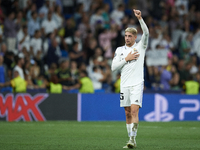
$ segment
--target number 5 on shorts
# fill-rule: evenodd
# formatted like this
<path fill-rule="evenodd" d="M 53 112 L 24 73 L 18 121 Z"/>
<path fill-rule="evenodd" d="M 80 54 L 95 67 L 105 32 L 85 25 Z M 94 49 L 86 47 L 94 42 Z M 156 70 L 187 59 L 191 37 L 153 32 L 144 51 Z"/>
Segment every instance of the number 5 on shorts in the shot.
<path fill-rule="evenodd" d="M 124 93 L 120 93 L 120 100 L 124 100 Z"/>

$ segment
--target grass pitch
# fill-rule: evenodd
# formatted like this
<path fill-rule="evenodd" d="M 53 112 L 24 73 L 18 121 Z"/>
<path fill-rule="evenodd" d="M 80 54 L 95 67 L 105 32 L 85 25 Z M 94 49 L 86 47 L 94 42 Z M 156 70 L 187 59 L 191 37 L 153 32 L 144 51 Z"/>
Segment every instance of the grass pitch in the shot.
<path fill-rule="evenodd" d="M 128 140 L 125 122 L 76 122 L 72 121 L 32 122 L 4 122 L 0 121 L 0 150 L 117 150 L 124 149 L 121 147 L 125 146 L 127 140 Z M 137 150 L 200 150 L 200 122 L 140 122 L 139 124 L 137 140 Z"/>

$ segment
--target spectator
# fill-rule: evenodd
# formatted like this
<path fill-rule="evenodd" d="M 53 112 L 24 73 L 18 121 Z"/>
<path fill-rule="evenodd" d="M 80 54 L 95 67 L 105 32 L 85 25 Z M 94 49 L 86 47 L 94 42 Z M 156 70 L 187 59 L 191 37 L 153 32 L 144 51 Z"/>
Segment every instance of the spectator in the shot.
<path fill-rule="evenodd" d="M 87 70 L 89 77 L 90 77 L 93 72 L 93 67 L 96 66 L 100 66 L 100 63 L 97 56 L 95 56 L 92 58 L 92 62 L 91 60 L 88 66 L 87 64 Z"/>
<path fill-rule="evenodd" d="M 186 95 L 187 94 L 191 95 L 195 95 L 199 94 L 200 86 L 198 82 L 193 80 L 193 78 L 194 77 L 190 76 L 189 77 L 185 83 L 184 84 L 183 89 Z"/>
<path fill-rule="evenodd" d="M 12 80 L 2 84 L 1 82 L 0 85 L 2 87 L 9 86 L 11 85 L 13 89 L 13 92 L 20 93 L 26 93 L 27 87 L 27 82 L 22 78 L 21 77 L 18 71 L 19 70 L 14 70 L 14 78 Z"/>
<path fill-rule="evenodd" d="M 27 13 L 26 16 L 28 23 L 32 18 L 33 20 L 33 13 L 37 11 L 37 7 L 36 4 L 32 3 L 30 8 Z M 36 12 L 36 14 L 37 14 L 37 13 Z M 39 21 L 39 18 L 38 19 Z"/>
<path fill-rule="evenodd" d="M 120 76 L 121 76 L 119 72 L 117 75 L 117 78 L 114 84 L 114 92 L 116 93 L 120 93 L 120 84 L 121 80 Z"/>
<path fill-rule="evenodd" d="M 28 33 L 28 29 L 26 25 L 23 25 L 22 30 L 23 31 L 19 31 L 17 35 L 18 49 L 19 51 L 23 51 L 22 50 L 24 46 L 26 50 L 28 53 L 30 50 L 30 37 Z"/>
<path fill-rule="evenodd" d="M 17 57 L 16 65 L 13 70 L 13 71 L 17 71 L 19 75 L 23 80 L 24 78 L 25 80 L 23 67 L 24 63 L 24 54 L 23 53 L 19 53 Z"/>
<path fill-rule="evenodd" d="M 66 14 L 73 14 L 74 12 L 75 5 L 75 1 L 71 0 L 66 0 L 68 1 L 64 0 L 61 0 L 63 8 L 63 13 Z"/>
<path fill-rule="evenodd" d="M 148 68 L 149 76 L 151 83 L 152 89 L 157 90 L 163 89 L 163 86 L 161 84 L 161 72 L 160 72 L 158 67 L 154 66 L 152 67 L 150 67 Z"/>
<path fill-rule="evenodd" d="M 46 86 L 47 81 L 44 75 L 42 74 L 41 74 L 37 77 L 36 81 L 36 85 L 38 88 L 42 88 L 43 89 L 47 87 L 47 84 Z"/>
<path fill-rule="evenodd" d="M 181 88 L 179 85 L 180 80 L 180 76 L 176 69 L 177 68 L 173 65 L 172 64 L 170 71 L 172 75 L 172 77 L 169 83 L 170 83 L 170 87 L 172 87 L 169 89 L 174 90 L 180 90 Z"/>
<path fill-rule="evenodd" d="M 163 37 L 160 44 L 163 46 L 161 47 L 163 47 L 169 51 L 170 52 L 174 51 L 175 49 L 175 47 L 173 43 L 170 38 L 170 36 L 166 33 L 164 33 Z"/>
<path fill-rule="evenodd" d="M 77 4 L 78 3 L 82 3 L 84 7 L 84 12 L 88 12 L 90 8 L 92 1 L 93 0 L 86 0 L 88 1 L 82 0 L 78 0 Z"/>
<path fill-rule="evenodd" d="M 125 16 L 124 9 L 124 5 L 123 4 L 119 4 L 117 8 L 118 9 L 114 9 L 111 14 L 111 20 L 115 22 L 114 23 L 118 25 L 120 27 L 122 27 L 122 22 L 121 21 L 124 16 Z"/>
<path fill-rule="evenodd" d="M 58 82 L 58 78 L 56 74 L 52 74 L 50 80 L 51 81 L 46 83 L 47 87 L 48 88 L 50 93 L 58 93 L 56 94 L 61 93 L 62 93 L 62 89 L 65 87 L 63 86 L 59 83 Z"/>
<path fill-rule="evenodd" d="M 56 23 L 52 18 L 52 13 L 53 12 L 49 11 L 47 17 L 48 18 L 44 20 L 41 25 L 42 31 L 43 34 L 47 37 L 52 33 L 56 32 L 58 27 Z"/>
<path fill-rule="evenodd" d="M 45 0 L 45 4 L 39 9 L 39 16 L 42 22 L 45 18 L 46 18 L 49 11 L 50 4 L 50 0 Z"/>
<path fill-rule="evenodd" d="M 16 44 L 16 39 L 17 33 L 20 28 L 20 25 L 17 19 L 17 22 L 14 22 L 14 18 L 15 16 L 14 12 L 11 12 L 5 20 L 4 23 L 4 33 L 6 41 L 8 48 L 9 51 L 13 51 L 15 54 Z"/>
<path fill-rule="evenodd" d="M 11 52 L 9 52 L 7 51 L 4 56 L 4 64 L 6 65 L 7 69 L 7 71 L 8 79 L 12 79 L 13 78 L 12 73 L 14 61 L 14 54 Z"/>
<path fill-rule="evenodd" d="M 166 70 L 166 66 L 163 66 L 161 70 L 161 77 L 160 81 L 161 79 L 161 83 L 163 86 L 164 91 L 165 90 L 169 90 L 170 88 L 170 81 L 172 77 L 171 72 L 170 72 Z"/>
<path fill-rule="evenodd" d="M 102 62 L 100 64 L 100 68 L 102 69 L 102 73 L 104 76 L 103 84 L 102 87 L 105 91 L 105 92 L 109 93 L 112 92 L 112 83 L 113 85 L 112 80 L 112 72 L 109 64 L 110 64 L 108 61 L 108 59 L 104 58 Z"/>
<path fill-rule="evenodd" d="M 178 63 L 177 70 L 180 76 L 180 80 L 179 84 L 180 88 L 181 86 L 182 88 L 185 81 L 184 78 L 185 80 L 185 61 L 183 59 L 179 59 Z"/>
<path fill-rule="evenodd" d="M 105 24 L 104 27 L 106 29 L 110 29 L 110 18 L 109 14 L 110 6 L 108 3 L 105 3 L 102 9 L 103 10 L 102 15 L 104 19 Z"/>
<path fill-rule="evenodd" d="M 31 63 L 30 74 L 31 78 L 34 82 L 35 84 L 36 80 L 40 74 L 40 68 L 37 63 L 34 59 L 31 59 L 30 62 Z"/>
<path fill-rule="evenodd" d="M 83 62 L 84 62 L 83 57 L 83 53 L 81 50 L 80 52 L 78 48 L 79 44 L 78 42 L 74 42 L 73 47 L 73 49 L 69 52 L 69 56 L 71 59 L 71 61 L 75 61 L 79 64 L 78 65 Z"/>
<path fill-rule="evenodd" d="M 29 19 L 28 24 L 28 32 L 31 37 L 34 35 L 35 31 L 40 29 L 40 24 L 38 19 L 38 15 L 36 11 L 33 11 L 31 14 L 31 19 Z"/>
<path fill-rule="evenodd" d="M 67 86 L 71 86 L 72 84 L 72 77 L 69 67 L 69 60 L 67 59 L 61 59 L 60 62 L 60 66 L 59 70 L 57 74 L 58 78 L 58 82 L 63 85 Z"/>
<path fill-rule="evenodd" d="M 186 60 L 186 62 L 190 60 L 189 59 L 190 55 L 189 57 L 191 50 L 192 52 L 191 48 L 192 50 L 192 44 L 193 34 L 191 33 L 187 35 L 186 39 L 184 39 L 181 41 L 180 56 L 182 58 Z"/>
<path fill-rule="evenodd" d="M 90 62 L 90 61 L 93 57 L 95 53 L 95 50 L 98 46 L 97 40 L 93 37 L 92 37 L 87 41 L 85 41 L 89 44 L 86 46 L 89 46 L 85 48 L 86 50 L 85 49 L 86 58 L 86 62 L 87 66 Z"/>
<path fill-rule="evenodd" d="M 83 10 L 84 6 L 83 3 L 78 3 L 77 6 L 77 8 L 74 14 L 74 19 L 76 23 L 76 24 L 78 27 L 81 21 L 81 19 L 84 14 L 84 8 Z"/>
<path fill-rule="evenodd" d="M 21 10 L 17 12 L 16 17 L 14 20 L 15 23 L 19 23 L 20 27 L 23 27 L 21 26 L 26 25 L 26 18 L 24 18 L 23 14 L 23 10 L 22 12 Z"/>
<path fill-rule="evenodd" d="M 57 74 L 58 72 L 58 68 L 56 63 L 52 63 L 48 69 L 45 73 L 45 77 L 49 82 L 52 74 Z"/>
<path fill-rule="evenodd" d="M 94 33 L 105 26 L 104 18 L 102 16 L 102 9 L 101 8 L 97 8 L 94 14 L 91 16 L 90 21 L 90 26 L 92 30 L 93 34 Z"/>
<path fill-rule="evenodd" d="M 6 82 L 7 74 L 7 70 L 5 65 L 3 64 L 4 60 L 3 56 L 0 54 L 0 83 L 5 83 Z"/>
<path fill-rule="evenodd" d="M 2 56 L 6 56 L 5 55 L 7 51 L 7 45 L 4 43 L 2 43 L 0 49 L 0 53 Z"/>
<path fill-rule="evenodd" d="M 198 72 L 197 72 L 194 78 L 194 80 L 198 82 L 200 85 L 200 71 Z"/>
<path fill-rule="evenodd" d="M 71 61 L 70 64 L 70 72 L 72 79 L 72 85 L 76 84 L 79 77 L 79 73 L 78 66 L 76 61 Z"/>
<path fill-rule="evenodd" d="M 65 31 L 64 37 L 66 37 L 64 38 L 71 37 L 74 35 L 75 29 L 75 22 L 73 18 L 69 15 L 70 16 L 66 16 L 65 19 L 65 29 L 64 27 Z"/>
<path fill-rule="evenodd" d="M 111 25 L 111 30 L 106 30 L 105 28 L 101 34 L 99 34 L 99 41 L 100 45 L 105 51 L 104 57 L 107 58 L 111 59 L 113 55 L 112 44 L 112 39 L 113 39 L 117 36 L 116 27 L 115 25 Z"/>
<path fill-rule="evenodd" d="M 92 81 L 94 89 L 97 90 L 102 89 L 102 83 L 104 80 L 104 74 L 103 76 L 102 71 L 98 66 L 94 66 L 93 68 L 93 72 L 90 77 Z"/>
<path fill-rule="evenodd" d="M 79 92 L 82 93 L 94 93 L 94 90 L 93 85 L 91 79 L 87 76 L 87 72 L 83 70 L 80 72 L 80 78 L 77 84 L 73 86 L 65 86 L 64 89 L 67 90 L 79 89 Z"/>
<path fill-rule="evenodd" d="M 55 11 L 53 15 L 53 20 L 56 22 L 58 30 L 59 28 L 60 30 L 63 26 L 64 19 L 62 15 L 62 10 L 61 6 L 57 5 L 55 8 Z"/>
<path fill-rule="evenodd" d="M 51 40 L 51 44 L 50 44 L 48 49 L 46 58 L 47 60 L 47 65 L 49 66 L 53 63 L 59 64 L 58 63 L 59 58 L 61 55 L 61 53 L 57 42 L 55 38 L 54 38 L 52 39 Z"/>
<path fill-rule="evenodd" d="M 79 30 L 76 30 L 74 33 L 73 37 L 72 38 L 73 43 L 72 44 L 75 42 L 79 43 L 78 44 L 78 51 L 82 51 L 83 50 L 83 46 L 81 36 L 81 34 Z"/>
<path fill-rule="evenodd" d="M 34 36 L 30 41 L 30 51 L 34 58 L 36 58 L 40 60 L 45 54 L 42 53 L 42 43 L 41 34 L 40 30 L 36 30 Z"/>
<path fill-rule="evenodd" d="M 82 14 L 82 20 L 79 25 L 78 28 L 78 29 L 80 33 L 81 39 L 84 40 L 85 40 L 85 39 L 88 40 L 88 39 L 86 39 L 86 38 L 89 30 L 90 30 L 89 17 L 88 18 L 87 14 Z"/>
<path fill-rule="evenodd" d="M 101 63 L 103 61 L 104 57 L 103 56 L 104 52 L 101 47 L 96 47 L 94 53 L 93 57 L 96 57 L 98 62 Z M 92 62 L 92 59 L 89 61 Z"/>
<path fill-rule="evenodd" d="M 197 62 L 198 64 L 197 59 L 198 59 L 196 55 L 192 55 L 190 58 L 191 65 L 190 74 L 192 75 L 194 75 L 199 71 L 198 68 L 199 70 L 198 66 Z"/>

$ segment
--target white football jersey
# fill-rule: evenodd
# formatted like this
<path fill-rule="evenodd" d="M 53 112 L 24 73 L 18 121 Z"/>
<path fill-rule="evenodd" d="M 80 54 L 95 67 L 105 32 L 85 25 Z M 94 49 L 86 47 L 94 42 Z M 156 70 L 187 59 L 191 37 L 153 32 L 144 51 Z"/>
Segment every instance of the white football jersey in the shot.
<path fill-rule="evenodd" d="M 132 86 L 136 85 L 144 81 L 144 61 L 145 53 L 148 43 L 149 32 L 147 27 L 143 20 L 139 20 L 143 33 L 141 40 L 137 43 L 135 41 L 135 43 L 132 47 L 124 46 L 118 47 L 115 52 L 115 55 L 112 62 L 111 70 L 113 71 L 117 70 L 121 70 L 121 87 L 125 87 Z M 135 49 L 135 51 L 137 50 L 140 55 L 139 56 L 137 60 L 134 60 L 126 62 L 125 60 L 126 56 L 132 51 L 133 53 Z"/>

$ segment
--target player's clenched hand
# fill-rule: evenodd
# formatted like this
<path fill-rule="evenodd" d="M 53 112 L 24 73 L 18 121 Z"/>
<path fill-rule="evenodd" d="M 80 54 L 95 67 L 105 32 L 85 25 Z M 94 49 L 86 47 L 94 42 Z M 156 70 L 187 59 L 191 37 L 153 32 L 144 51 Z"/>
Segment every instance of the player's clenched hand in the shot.
<path fill-rule="evenodd" d="M 130 52 L 125 59 L 126 61 L 127 62 L 133 60 L 137 60 L 140 54 L 137 52 L 133 52 L 135 53 Z"/>
<path fill-rule="evenodd" d="M 133 9 L 133 11 L 135 15 L 138 19 L 141 19 L 141 12 L 142 11 Z"/>

